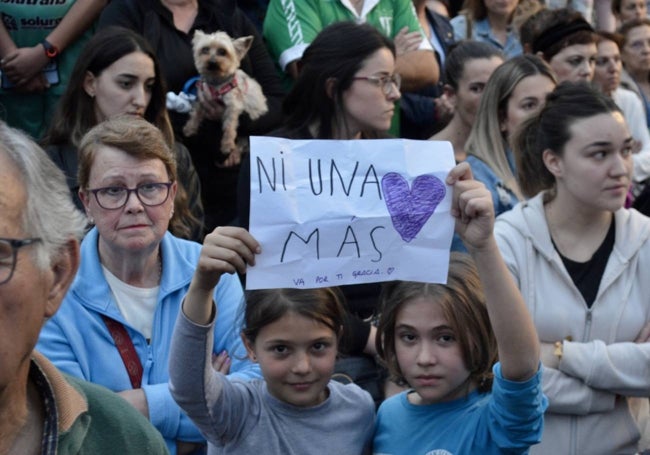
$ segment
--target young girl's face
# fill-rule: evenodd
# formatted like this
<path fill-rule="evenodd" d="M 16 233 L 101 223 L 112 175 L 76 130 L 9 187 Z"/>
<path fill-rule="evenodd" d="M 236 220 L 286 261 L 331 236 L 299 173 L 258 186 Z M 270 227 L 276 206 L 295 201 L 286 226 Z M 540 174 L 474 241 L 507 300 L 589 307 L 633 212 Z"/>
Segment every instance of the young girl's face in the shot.
<path fill-rule="evenodd" d="M 420 297 L 405 302 L 397 312 L 395 324 L 395 352 L 398 364 L 403 376 L 416 393 L 408 394 L 409 401 L 414 404 L 429 404 L 454 400 L 463 396 L 476 385 L 466 388 L 470 373 L 465 364 L 458 339 L 458 335 L 451 327 L 444 315 L 441 307 L 430 298 Z"/>
<path fill-rule="evenodd" d="M 337 353 L 337 335 L 331 328 L 316 320 L 290 311 L 277 320 L 263 327 L 252 344 L 243 336 L 244 342 L 250 359 L 259 363 L 270 394 L 279 400 L 300 407 L 309 407 L 318 405 L 328 397 L 327 385 L 333 372 Z"/>

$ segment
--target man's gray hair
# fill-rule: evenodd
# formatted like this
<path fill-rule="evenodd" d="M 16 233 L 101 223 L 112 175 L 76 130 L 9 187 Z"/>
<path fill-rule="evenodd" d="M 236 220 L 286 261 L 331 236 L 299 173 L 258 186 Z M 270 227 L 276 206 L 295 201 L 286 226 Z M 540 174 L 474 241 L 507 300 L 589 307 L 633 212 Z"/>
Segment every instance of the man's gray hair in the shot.
<path fill-rule="evenodd" d="M 42 238 L 42 248 L 38 248 L 37 259 L 39 267 L 46 268 L 52 263 L 58 253 L 70 239 L 82 240 L 88 219 L 75 206 L 63 172 L 54 164 L 40 147 L 24 133 L 8 126 L 0 120 L 0 152 L 9 158 L 18 169 L 27 194 L 27 202 L 23 212 L 23 227 L 29 237 Z"/>

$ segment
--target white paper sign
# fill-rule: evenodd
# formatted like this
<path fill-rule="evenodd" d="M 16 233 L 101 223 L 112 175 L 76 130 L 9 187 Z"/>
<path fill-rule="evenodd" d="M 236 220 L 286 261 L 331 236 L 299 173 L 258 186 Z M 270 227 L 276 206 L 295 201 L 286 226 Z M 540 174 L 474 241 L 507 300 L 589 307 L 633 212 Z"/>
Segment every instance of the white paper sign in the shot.
<path fill-rule="evenodd" d="M 403 140 L 292 140 L 268 137 L 251 137 L 251 180 L 250 233 L 261 243 L 262 253 L 256 256 L 256 265 L 247 269 L 247 289 L 274 288 L 309 288 L 397 280 L 446 283 L 454 221 L 450 214 L 451 190 L 444 182 L 449 171 L 455 164 L 451 145 L 447 142 Z"/>

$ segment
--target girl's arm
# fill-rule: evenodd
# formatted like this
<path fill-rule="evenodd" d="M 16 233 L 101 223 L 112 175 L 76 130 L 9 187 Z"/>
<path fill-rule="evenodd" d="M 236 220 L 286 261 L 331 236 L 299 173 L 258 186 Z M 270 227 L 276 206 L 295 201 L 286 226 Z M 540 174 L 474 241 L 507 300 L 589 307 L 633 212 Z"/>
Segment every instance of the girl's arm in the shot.
<path fill-rule="evenodd" d="M 462 163 L 451 170 L 446 182 L 453 186 L 452 214 L 456 219 L 456 231 L 461 237 L 475 261 L 481 280 L 486 299 L 488 312 L 497 342 L 502 375 L 506 379 L 514 381 L 524 381 L 532 377 L 539 369 L 539 344 L 535 327 L 523 299 L 510 274 L 501 256 L 493 233 L 494 221 L 494 208 L 490 192 L 479 182 L 472 179 L 472 173 L 467 163 Z"/>
<path fill-rule="evenodd" d="M 197 324 L 206 325 L 213 319 L 213 299 L 214 289 L 224 273 L 245 273 L 247 264 L 254 265 L 255 261 L 255 254 L 259 254 L 261 250 L 259 243 L 253 238 L 247 230 L 239 227 L 218 227 L 205 238 L 196 270 L 184 301 L 182 309 L 189 320 Z"/>

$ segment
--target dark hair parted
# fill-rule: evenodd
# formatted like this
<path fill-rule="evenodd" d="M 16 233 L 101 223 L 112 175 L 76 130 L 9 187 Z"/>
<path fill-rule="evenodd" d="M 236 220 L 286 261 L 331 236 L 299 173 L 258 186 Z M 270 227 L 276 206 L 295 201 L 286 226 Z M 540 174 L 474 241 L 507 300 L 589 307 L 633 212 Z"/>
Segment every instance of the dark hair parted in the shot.
<path fill-rule="evenodd" d="M 498 354 L 496 340 L 492 330 L 478 273 L 470 256 L 462 253 L 451 253 L 447 284 L 436 284 L 399 281 L 387 283 L 383 286 L 380 298 L 380 317 L 377 329 L 376 348 L 379 356 L 396 382 L 406 384 L 405 379 L 399 367 L 395 349 L 396 336 L 395 327 L 398 314 L 403 305 L 415 299 L 422 298 L 429 299 L 432 305 L 439 305 L 459 344 L 465 365 L 470 373 L 467 386 L 473 383 L 478 384 L 478 390 L 483 393 L 491 390 L 493 377 L 492 368 L 497 359 Z"/>
<path fill-rule="evenodd" d="M 567 143 L 571 138 L 572 133 L 571 127 L 577 121 L 603 114 L 621 111 L 612 99 L 586 83 L 563 82 L 552 92 L 548 95 L 544 106 L 538 114 L 526 120 L 515 134 L 512 143 L 517 161 L 518 177 L 520 188 L 527 197 L 531 197 L 543 190 L 555 189 L 555 178 L 546 167 L 543 160 L 543 154 L 546 149 L 561 156 Z M 554 197 L 551 192 L 548 197 Z"/>
<path fill-rule="evenodd" d="M 246 292 L 246 304 L 244 314 L 244 326 L 242 333 L 250 343 L 254 343 L 261 329 L 266 326 L 276 321 L 288 313 L 292 312 L 323 324 L 332 330 L 339 337 L 341 333 L 345 314 L 344 298 L 339 288 L 298 289 L 284 288 L 282 289 L 270 289 L 254 290 Z"/>
<path fill-rule="evenodd" d="M 291 129 L 304 129 L 317 125 L 317 138 L 328 139 L 333 137 L 334 127 L 343 105 L 343 94 L 353 83 L 355 74 L 360 70 L 366 59 L 379 50 L 386 48 L 395 56 L 395 48 L 393 42 L 382 34 L 374 27 L 368 24 L 359 24 L 349 21 L 342 21 L 329 25 L 323 29 L 305 51 L 301 59 L 299 75 L 292 89 L 285 99 L 283 105 L 283 112 L 286 118 L 286 126 Z M 368 136 L 373 136 L 375 132 L 363 132 Z"/>
<path fill-rule="evenodd" d="M 522 33 L 525 37 L 521 44 L 529 43 L 533 53 L 542 52 L 544 59 L 548 62 L 558 53 L 568 46 L 589 44 L 597 42 L 594 31 L 579 12 L 569 8 L 561 8 L 552 10 L 544 9 L 535 14 L 522 24 Z"/>
<path fill-rule="evenodd" d="M 68 85 L 57 106 L 57 110 L 44 141 L 45 145 L 71 144 L 78 146 L 84 134 L 100 121 L 96 116 L 94 99 L 90 97 L 83 87 L 88 71 L 97 77 L 107 68 L 123 57 L 134 52 L 141 52 L 149 56 L 153 61 L 155 73 L 155 81 L 151 88 L 151 99 L 144 115 L 145 119 L 157 126 L 163 134 L 170 147 L 174 140 L 173 132 L 165 106 L 166 98 L 166 89 L 155 53 L 148 42 L 140 35 L 124 27 L 111 26 L 97 32 L 84 46 L 73 68 Z"/>
<path fill-rule="evenodd" d="M 503 53 L 498 50 L 495 46 L 487 43 L 470 40 L 465 40 L 456 44 L 452 47 L 445 60 L 444 82 L 457 91 L 458 85 L 464 74 L 466 64 L 472 60 L 498 58 L 505 61 Z"/>

